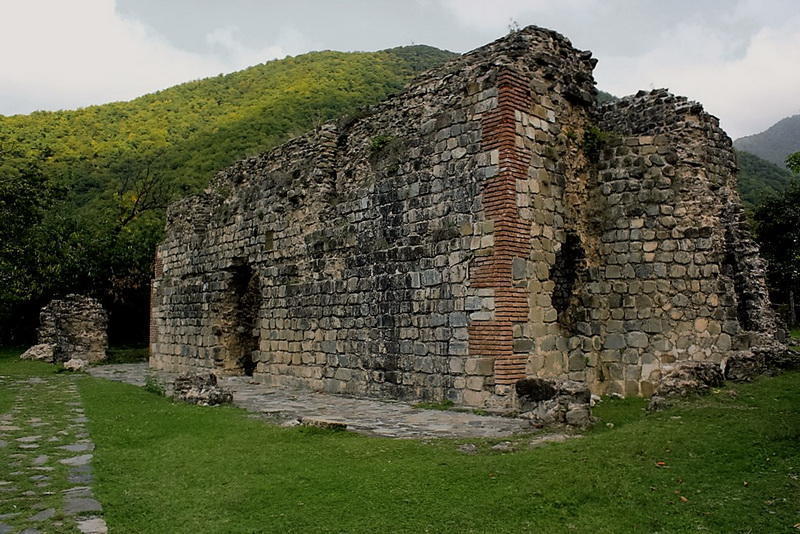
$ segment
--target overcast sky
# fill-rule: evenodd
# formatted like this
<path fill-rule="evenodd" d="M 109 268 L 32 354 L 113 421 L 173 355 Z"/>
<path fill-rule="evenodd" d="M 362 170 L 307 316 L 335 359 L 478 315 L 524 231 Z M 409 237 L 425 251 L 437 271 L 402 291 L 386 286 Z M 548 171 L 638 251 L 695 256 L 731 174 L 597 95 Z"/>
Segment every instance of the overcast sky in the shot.
<path fill-rule="evenodd" d="M 734 138 L 762 131 L 781 118 L 800 112 L 800 0 L 283 0 L 0 0 L 0 114 L 28 113 L 34 110 L 66 109 L 131 98 L 189 80 L 232 71 L 272 59 L 317 50 L 375 50 L 413 43 L 466 52 L 505 34 L 512 19 L 521 26 L 534 24 L 561 31 L 579 48 L 592 50 L 599 61 L 595 71 L 598 87 L 619 96 L 660 86 L 701 101 Z"/>

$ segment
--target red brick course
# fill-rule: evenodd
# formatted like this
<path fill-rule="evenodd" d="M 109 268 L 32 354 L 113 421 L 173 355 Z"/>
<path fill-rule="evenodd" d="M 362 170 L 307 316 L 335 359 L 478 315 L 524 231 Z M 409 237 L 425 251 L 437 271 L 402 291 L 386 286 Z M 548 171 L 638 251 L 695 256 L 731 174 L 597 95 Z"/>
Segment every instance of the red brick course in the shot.
<path fill-rule="evenodd" d="M 527 288 L 513 287 L 512 262 L 515 257 L 527 259 L 531 248 L 530 223 L 520 217 L 516 200 L 518 180 L 526 180 L 531 154 L 529 150 L 517 146 L 515 111 L 529 112 L 532 102 L 528 79 L 510 70 L 505 70 L 498 77 L 498 106 L 484 116 L 482 123 L 482 146 L 485 151 L 499 150 L 499 169 L 497 174 L 485 182 L 481 197 L 486 219 L 494 222 L 494 247 L 491 255 L 477 258 L 471 270 L 470 285 L 475 288 L 493 288 L 495 296 L 495 318 L 491 320 L 475 320 L 469 326 L 469 353 L 475 357 L 494 357 L 495 384 L 510 384 L 525 377 L 527 355 L 513 353 L 513 324 L 528 321 L 529 310 Z"/>

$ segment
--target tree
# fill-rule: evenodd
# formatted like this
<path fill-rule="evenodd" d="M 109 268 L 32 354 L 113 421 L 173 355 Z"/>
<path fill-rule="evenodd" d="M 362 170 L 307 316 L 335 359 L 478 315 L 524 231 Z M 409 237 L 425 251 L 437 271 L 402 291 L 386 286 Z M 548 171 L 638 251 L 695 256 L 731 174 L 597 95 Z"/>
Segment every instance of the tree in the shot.
<path fill-rule="evenodd" d="M 35 265 L 37 254 L 32 244 L 38 228 L 54 200 L 55 190 L 41 172 L 41 163 L 49 157 L 49 151 L 25 147 L 12 138 L 4 136 L 0 138 L 0 342 L 10 342 L 16 332 L 2 328 L 8 319 L 19 315 L 19 307 L 36 299 L 42 285 Z"/>
<path fill-rule="evenodd" d="M 1 138 L 0 143 L 0 222 L 0 300 L 14 300 L 26 298 L 29 288 L 26 265 L 21 260 L 28 254 L 27 245 L 31 232 L 42 219 L 53 198 L 52 189 L 40 170 L 40 161 L 47 157 L 47 152 L 35 153 L 9 138 Z"/>
<path fill-rule="evenodd" d="M 113 232 L 118 235 L 133 222 L 148 212 L 165 210 L 172 198 L 172 192 L 170 186 L 164 179 L 163 175 L 156 168 L 156 160 L 158 156 L 146 159 L 142 162 L 130 157 L 122 166 L 115 169 L 115 173 L 119 175 L 119 186 L 114 194 L 114 198 L 117 212 L 116 220 L 113 225 Z"/>
<path fill-rule="evenodd" d="M 796 174 L 800 174 L 800 151 L 790 155 L 786 159 L 786 166 Z"/>
<path fill-rule="evenodd" d="M 768 262 L 768 282 L 774 302 L 787 308 L 787 317 L 791 327 L 797 324 L 795 296 L 800 293 L 800 180 L 794 179 L 782 193 L 773 194 L 765 198 L 754 210 L 753 215 L 757 237 L 762 255 Z M 800 170 L 800 154 L 795 154 L 795 161 L 786 160 L 788 165 L 796 170 Z"/>

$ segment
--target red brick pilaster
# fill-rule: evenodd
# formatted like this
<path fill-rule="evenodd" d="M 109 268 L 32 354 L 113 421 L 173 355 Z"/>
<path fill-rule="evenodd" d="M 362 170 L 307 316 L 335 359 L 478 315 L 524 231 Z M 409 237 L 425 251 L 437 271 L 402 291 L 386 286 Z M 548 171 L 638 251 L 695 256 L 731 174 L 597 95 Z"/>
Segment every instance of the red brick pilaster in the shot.
<path fill-rule="evenodd" d="M 513 323 L 527 322 L 529 313 L 527 288 L 513 286 L 512 263 L 514 257 L 528 259 L 531 247 L 530 223 L 520 217 L 516 201 L 518 180 L 526 180 L 531 156 L 530 151 L 517 145 L 516 111 L 529 113 L 532 103 L 528 79 L 510 70 L 505 70 L 498 75 L 498 103 L 496 108 L 485 115 L 482 121 L 482 146 L 485 151 L 499 150 L 499 166 L 497 175 L 486 180 L 481 195 L 485 218 L 494 222 L 494 247 L 491 255 L 476 258 L 471 269 L 470 283 L 473 288 L 493 288 L 495 297 L 494 319 L 471 321 L 469 328 L 469 352 L 472 357 L 494 357 L 495 384 L 510 384 L 525 377 L 527 355 L 513 353 Z"/>

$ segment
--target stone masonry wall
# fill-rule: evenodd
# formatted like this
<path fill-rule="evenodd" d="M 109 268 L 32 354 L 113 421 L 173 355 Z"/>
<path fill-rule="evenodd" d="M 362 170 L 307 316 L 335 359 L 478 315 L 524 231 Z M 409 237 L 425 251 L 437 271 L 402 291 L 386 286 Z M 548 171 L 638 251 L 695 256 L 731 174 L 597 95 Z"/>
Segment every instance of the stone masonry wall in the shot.
<path fill-rule="evenodd" d="M 761 265 L 741 227 L 730 141 L 698 106 L 659 91 L 596 110 L 591 53 L 576 50 L 561 35 L 532 26 L 465 55 L 418 78 L 404 93 L 370 109 L 367 115 L 324 126 L 273 151 L 240 162 L 220 173 L 204 193 L 180 201 L 169 209 L 166 238 L 158 249 L 152 297 L 151 365 L 157 368 L 247 374 L 270 384 L 302 386 L 332 392 L 407 399 L 440 400 L 492 408 L 516 407 L 514 383 L 534 376 L 584 381 L 595 391 L 648 395 L 655 373 L 679 359 L 718 359 L 731 347 L 756 343 L 770 328 L 761 272 L 744 270 Z"/>
<path fill-rule="evenodd" d="M 665 369 L 677 361 L 691 360 L 719 362 L 730 352 L 768 341 L 776 327 L 764 283 L 764 269 L 743 226 L 736 187 L 736 164 L 729 137 L 719 128 L 717 119 L 705 113 L 700 105 L 657 89 L 602 107 L 598 112 L 601 129 L 612 133 L 598 156 L 597 170 L 587 208 L 599 240 L 598 253 L 589 266 L 584 298 L 584 320 L 578 324 L 587 361 L 587 379 L 596 391 L 649 396 Z"/>
<path fill-rule="evenodd" d="M 53 362 L 62 362 L 73 358 L 93 362 L 106 359 L 108 317 L 101 304 L 96 300 L 87 296 L 71 294 L 61 299 L 53 300 L 41 310 L 38 337 L 38 344 L 49 344 L 53 346 Z"/>

